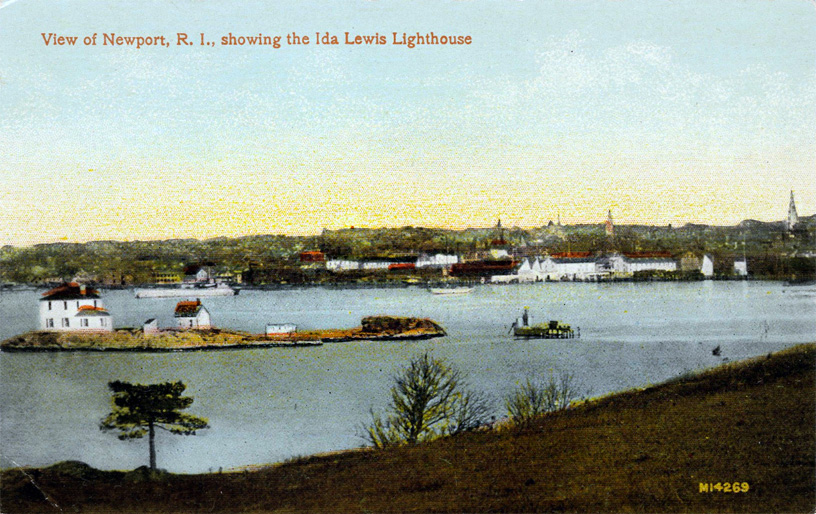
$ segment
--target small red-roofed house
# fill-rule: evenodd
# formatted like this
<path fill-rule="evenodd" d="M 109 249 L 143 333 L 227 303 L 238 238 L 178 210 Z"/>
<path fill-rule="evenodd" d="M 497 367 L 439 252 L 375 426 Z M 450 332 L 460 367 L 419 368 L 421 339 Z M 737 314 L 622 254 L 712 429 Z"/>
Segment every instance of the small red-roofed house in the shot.
<path fill-rule="evenodd" d="M 50 331 L 101 331 L 108 332 L 113 330 L 112 317 L 103 306 L 98 291 L 75 282 L 70 282 L 61 285 L 43 294 L 39 301 L 40 329 Z"/>
<path fill-rule="evenodd" d="M 181 329 L 207 329 L 211 328 L 211 320 L 210 315 L 199 299 L 192 301 L 182 301 L 177 304 L 174 315 L 177 322 L 177 327 Z"/>

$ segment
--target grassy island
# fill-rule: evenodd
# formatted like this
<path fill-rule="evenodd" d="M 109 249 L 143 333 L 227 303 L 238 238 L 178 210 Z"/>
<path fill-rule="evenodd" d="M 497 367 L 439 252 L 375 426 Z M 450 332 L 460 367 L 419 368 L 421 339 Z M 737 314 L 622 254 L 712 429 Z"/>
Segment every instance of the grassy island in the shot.
<path fill-rule="evenodd" d="M 816 344 L 809 344 L 677 379 L 654 387 L 615 394 L 540 417 L 526 426 L 505 426 L 469 432 L 423 444 L 380 450 L 361 450 L 301 458 L 277 465 L 216 474 L 182 475 L 163 473 L 149 477 L 145 468 L 132 471 L 99 471 L 79 462 L 66 462 L 39 469 L 12 469 L 1 472 L 3 512 L 409 512 L 813 512 L 815 497 L 816 464 Z"/>
<path fill-rule="evenodd" d="M 253 334 L 246 332 L 216 328 L 197 330 L 166 329 L 154 334 L 145 334 L 141 329 L 118 329 L 112 332 L 75 332 L 33 331 L 7 339 L 0 344 L 0 350 L 7 351 L 183 351 L 319 345 L 325 342 L 336 342 L 356 340 L 412 340 L 446 336 L 444 329 L 434 321 L 428 319 L 388 316 L 370 316 L 363 319 L 360 328 L 315 330 L 274 335 Z"/>

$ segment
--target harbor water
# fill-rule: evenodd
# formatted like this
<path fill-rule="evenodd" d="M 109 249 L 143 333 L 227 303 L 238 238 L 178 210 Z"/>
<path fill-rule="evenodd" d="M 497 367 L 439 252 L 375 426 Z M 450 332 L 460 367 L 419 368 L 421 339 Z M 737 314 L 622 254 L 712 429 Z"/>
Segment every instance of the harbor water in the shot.
<path fill-rule="evenodd" d="M 0 467 L 49 465 L 62 460 L 80 460 L 100 469 L 132 469 L 147 463 L 147 440 L 119 441 L 114 434 L 100 431 L 99 422 L 110 410 L 110 380 L 146 383 L 182 380 L 195 400 L 188 412 L 209 419 L 210 428 L 188 437 L 157 433 L 158 466 L 173 472 L 198 472 L 277 462 L 298 456 L 363 446 L 360 427 L 387 404 L 391 378 L 415 356 L 427 351 L 464 371 L 470 388 L 492 397 L 497 418 L 503 416 L 503 398 L 528 377 L 571 372 L 581 395 L 588 397 L 658 383 L 689 372 L 782 349 L 793 344 L 816 341 L 816 289 L 771 282 L 704 282 L 678 283 L 546 283 L 526 285 L 480 286 L 467 295 L 432 295 L 424 288 L 372 289 L 299 288 L 266 291 L 246 289 L 237 296 L 202 299 L 217 326 L 261 333 L 267 323 L 294 323 L 301 329 L 356 327 L 363 316 L 378 314 L 430 317 L 446 328 L 448 337 L 414 342 L 350 342 L 311 347 L 164 353 L 0 353 Z M 129 290 L 101 291 L 116 326 L 140 327 L 147 318 L 158 318 L 160 326 L 173 326 L 173 309 L 178 299 L 136 299 Z M 0 292 L 0 340 L 37 328 L 37 301 L 42 291 Z M 555 320 L 580 328 L 580 338 L 559 340 L 514 340 L 509 326 L 528 306 L 532 324 Z"/>

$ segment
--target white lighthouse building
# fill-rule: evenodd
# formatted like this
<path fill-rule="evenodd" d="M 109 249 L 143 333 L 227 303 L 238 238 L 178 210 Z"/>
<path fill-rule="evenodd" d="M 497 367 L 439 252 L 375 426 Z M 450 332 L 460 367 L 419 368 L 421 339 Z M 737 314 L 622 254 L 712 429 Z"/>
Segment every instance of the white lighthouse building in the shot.
<path fill-rule="evenodd" d="M 101 331 L 108 332 L 113 330 L 112 317 L 103 306 L 98 290 L 74 282 L 64 284 L 45 293 L 39 301 L 39 322 L 40 330 L 51 331 Z"/>

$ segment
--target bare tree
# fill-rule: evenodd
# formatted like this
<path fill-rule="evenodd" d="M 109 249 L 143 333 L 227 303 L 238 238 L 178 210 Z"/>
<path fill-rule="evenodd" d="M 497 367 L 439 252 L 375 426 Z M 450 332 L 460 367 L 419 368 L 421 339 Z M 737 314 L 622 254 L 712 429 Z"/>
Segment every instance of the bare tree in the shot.
<path fill-rule="evenodd" d="M 376 447 L 381 448 L 398 444 L 411 444 L 473 428 L 484 423 L 489 411 L 488 403 L 481 397 L 464 389 L 462 374 L 456 369 L 440 360 L 432 358 L 427 353 L 412 360 L 408 368 L 394 377 L 394 385 L 391 389 L 391 400 L 385 417 L 372 411 L 372 423 L 364 427 L 365 437 Z"/>
<path fill-rule="evenodd" d="M 526 424 L 536 417 L 547 412 L 551 412 L 566 409 L 577 396 L 577 392 L 573 384 L 575 380 L 571 374 L 562 373 L 557 379 L 551 372 L 549 378 L 546 382 L 529 379 L 505 399 L 505 404 L 510 418 L 517 424 Z"/>
<path fill-rule="evenodd" d="M 492 401 L 482 394 L 471 391 L 465 391 L 453 405 L 449 424 L 447 428 L 447 433 L 451 435 L 462 432 L 476 429 L 485 425 L 493 412 Z"/>

